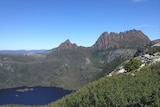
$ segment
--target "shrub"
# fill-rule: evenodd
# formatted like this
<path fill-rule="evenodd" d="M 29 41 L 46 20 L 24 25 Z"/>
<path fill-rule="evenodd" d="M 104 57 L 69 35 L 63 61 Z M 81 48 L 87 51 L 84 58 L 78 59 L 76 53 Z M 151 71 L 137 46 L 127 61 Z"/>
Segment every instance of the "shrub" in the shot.
<path fill-rule="evenodd" d="M 126 71 L 127 70 L 129 72 L 137 69 L 141 66 L 142 62 L 140 60 L 133 58 L 130 59 L 130 60 L 124 63 L 124 67 Z"/>

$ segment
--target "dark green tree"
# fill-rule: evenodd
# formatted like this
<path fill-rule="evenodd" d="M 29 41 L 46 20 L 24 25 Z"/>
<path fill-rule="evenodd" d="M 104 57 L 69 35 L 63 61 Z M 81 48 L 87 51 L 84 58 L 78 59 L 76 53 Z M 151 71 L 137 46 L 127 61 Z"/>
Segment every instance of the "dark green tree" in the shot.
<path fill-rule="evenodd" d="M 142 62 L 139 60 L 135 58 L 131 58 L 130 60 L 124 63 L 124 67 L 126 71 L 127 70 L 129 72 L 137 69 L 141 66 Z"/>

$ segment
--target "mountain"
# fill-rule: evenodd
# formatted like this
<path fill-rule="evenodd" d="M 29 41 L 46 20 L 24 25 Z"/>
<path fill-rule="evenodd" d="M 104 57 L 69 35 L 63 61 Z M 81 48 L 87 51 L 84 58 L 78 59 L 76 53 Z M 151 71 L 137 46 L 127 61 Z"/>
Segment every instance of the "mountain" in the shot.
<path fill-rule="evenodd" d="M 65 42 L 61 43 L 59 47 L 56 49 L 61 50 L 67 50 L 76 49 L 78 47 L 75 43 L 73 44 L 71 43 L 69 39 L 68 38 Z"/>
<path fill-rule="evenodd" d="M 106 32 L 102 33 L 102 34 L 98 39 L 94 45 L 92 47 L 96 49 L 103 50 L 118 48 L 136 48 L 149 42 L 150 42 L 150 39 L 144 34 L 140 31 L 134 29 L 129 31 L 123 32 L 118 33 L 120 34 L 112 32 L 109 34 Z"/>
<path fill-rule="evenodd" d="M 96 50 L 103 51 L 101 54 L 103 53 L 104 54 L 108 54 L 108 57 L 107 55 L 106 59 L 108 62 L 112 61 L 118 57 L 122 57 L 126 59 L 133 55 L 136 51 L 136 49 L 149 43 L 150 43 L 150 40 L 142 31 L 133 29 L 134 30 L 131 30 L 123 32 L 118 33 L 112 32 L 109 34 L 106 32 L 102 33 L 96 42 L 92 47 L 92 48 Z"/>
<path fill-rule="evenodd" d="M 15 87 L 24 85 L 29 86 L 53 86 L 62 87 L 68 89 L 73 89 L 75 90 L 87 83 L 100 78 L 108 74 L 124 61 L 134 56 L 134 55 L 137 50 L 137 48 L 151 41 L 141 31 L 133 30 L 119 33 L 109 33 L 111 34 L 104 33 L 100 36 L 93 46 L 87 47 L 78 46 L 74 43 L 72 43 L 69 39 L 59 45 L 58 47 L 50 50 L 45 54 L 41 56 L 36 57 L 32 54 L 22 56 L 16 55 L 17 56 L 11 55 L 0 55 L 0 88 L 6 88 Z"/>

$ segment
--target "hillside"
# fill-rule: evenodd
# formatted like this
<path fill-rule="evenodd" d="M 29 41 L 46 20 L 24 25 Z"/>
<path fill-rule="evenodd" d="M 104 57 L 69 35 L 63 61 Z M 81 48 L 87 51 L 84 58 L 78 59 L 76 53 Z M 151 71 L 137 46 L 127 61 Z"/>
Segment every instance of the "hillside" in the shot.
<path fill-rule="evenodd" d="M 144 68 L 137 72 L 135 71 L 133 76 L 132 73 L 133 72 L 131 72 L 124 74 L 115 75 L 111 77 L 104 77 L 97 81 L 95 81 L 81 88 L 76 92 L 61 99 L 54 103 L 48 105 L 48 107 L 145 107 L 159 107 L 160 105 L 160 87 L 159 83 L 160 79 L 160 63 L 157 63 L 152 65 L 144 67 Z"/>
<path fill-rule="evenodd" d="M 112 72 L 108 75 L 96 81 L 94 81 L 76 91 L 76 92 L 61 99 L 54 103 L 48 105 L 48 107 L 101 107 L 159 107 L 160 105 L 160 87 L 159 83 L 160 79 L 160 46 L 158 46 L 159 42 L 158 42 L 151 46 L 150 45 L 148 52 L 146 52 L 150 54 L 146 54 L 136 57 L 130 59 L 130 60 L 126 61 L 120 66 L 118 67 Z M 141 63 L 137 63 L 137 61 L 139 62 Z"/>
<path fill-rule="evenodd" d="M 48 51 L 49 52 L 42 55 L 28 54 L 23 56 L 13 55 L 0 55 L 0 88 L 7 88 L 21 86 L 53 86 L 62 87 L 68 89 L 77 89 L 85 84 L 94 80 L 100 78 L 109 73 L 113 70 L 120 64 L 134 55 L 138 47 L 142 46 L 150 41 L 147 36 L 140 31 L 136 30 L 132 30 L 128 31 L 122 32 L 118 34 L 116 33 L 110 33 L 110 35 L 106 35 L 104 32 L 98 39 L 92 47 L 86 47 L 78 46 L 74 43 L 71 43 L 69 39 L 59 45 L 58 47 Z"/>

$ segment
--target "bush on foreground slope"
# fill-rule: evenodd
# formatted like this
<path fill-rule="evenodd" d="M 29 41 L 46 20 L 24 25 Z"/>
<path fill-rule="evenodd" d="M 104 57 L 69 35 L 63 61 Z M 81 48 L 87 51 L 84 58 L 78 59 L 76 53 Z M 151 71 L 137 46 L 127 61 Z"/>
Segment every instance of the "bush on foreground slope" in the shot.
<path fill-rule="evenodd" d="M 142 62 L 140 60 L 133 58 L 130 59 L 130 60 L 124 63 L 124 67 L 126 71 L 127 70 L 129 72 L 137 69 L 141 66 Z"/>

